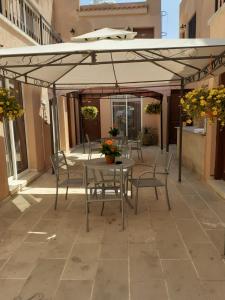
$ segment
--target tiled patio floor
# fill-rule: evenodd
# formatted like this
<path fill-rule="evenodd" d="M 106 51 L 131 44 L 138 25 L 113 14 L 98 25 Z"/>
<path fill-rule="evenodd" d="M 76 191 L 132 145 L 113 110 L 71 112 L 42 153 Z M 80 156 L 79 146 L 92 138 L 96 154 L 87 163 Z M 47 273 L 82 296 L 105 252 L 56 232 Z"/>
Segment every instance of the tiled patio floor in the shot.
<path fill-rule="evenodd" d="M 86 233 L 84 227 L 84 191 L 80 189 L 72 189 L 67 202 L 61 195 L 57 212 L 53 211 L 54 190 L 54 177 L 49 173 L 45 174 L 23 191 L 12 201 L 0 203 L 0 300 L 26 300 L 30 299 L 55 300 L 193 300 L 225 300 L 225 265 L 222 258 L 224 238 L 225 206 L 225 201 L 220 198 L 205 184 L 201 182 L 188 171 L 184 169 L 184 179 L 181 184 L 177 183 L 177 172 L 176 163 L 173 163 L 169 184 L 169 189 L 172 205 L 172 211 L 168 212 L 163 192 L 159 194 L 161 199 L 155 201 L 154 190 L 145 190 L 140 192 L 140 205 L 139 214 L 135 216 L 132 209 L 126 206 L 126 230 L 121 233 L 119 206 L 115 203 L 107 204 L 103 218 L 100 214 L 100 206 L 96 205 L 91 208 L 91 231 Z M 152 150 L 148 149 L 145 153 L 145 158 L 153 158 Z M 18 207 L 25 212 L 20 211 Z"/>

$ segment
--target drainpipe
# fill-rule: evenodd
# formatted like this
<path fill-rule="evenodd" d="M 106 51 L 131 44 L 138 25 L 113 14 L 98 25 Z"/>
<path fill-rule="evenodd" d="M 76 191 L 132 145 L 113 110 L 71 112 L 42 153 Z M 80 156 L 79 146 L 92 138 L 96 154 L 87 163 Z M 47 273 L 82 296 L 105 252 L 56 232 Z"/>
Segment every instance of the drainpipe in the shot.
<path fill-rule="evenodd" d="M 179 106 L 180 117 L 179 115 L 179 125 L 180 129 L 179 134 L 179 167 L 178 178 L 178 182 L 181 182 L 182 180 L 182 153 L 183 135 L 183 111 L 181 103 Z M 182 77 L 181 82 L 181 97 L 183 97 L 184 93 L 184 80 Z"/>

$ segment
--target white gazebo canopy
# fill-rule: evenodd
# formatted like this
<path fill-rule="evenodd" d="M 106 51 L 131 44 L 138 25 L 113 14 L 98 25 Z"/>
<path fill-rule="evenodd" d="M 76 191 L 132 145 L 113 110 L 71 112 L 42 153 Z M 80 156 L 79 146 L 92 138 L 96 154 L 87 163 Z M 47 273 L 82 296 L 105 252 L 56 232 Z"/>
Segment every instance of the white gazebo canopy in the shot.
<path fill-rule="evenodd" d="M 68 43 L 56 44 L 40 46 L 30 46 L 19 48 L 4 48 L 0 50 L 0 75 L 11 79 L 15 79 L 26 83 L 44 87 L 51 87 L 55 86 L 58 89 L 79 89 L 108 86 L 109 87 L 147 87 L 155 83 L 166 84 L 173 82 L 179 84 L 183 80 L 184 83 L 192 82 L 219 71 L 222 72 L 221 68 L 224 68 L 225 52 L 225 40 L 201 39 L 180 39 L 176 40 L 158 39 L 135 39 L 136 33 L 105 28 L 97 31 L 73 38 L 72 42 Z"/>

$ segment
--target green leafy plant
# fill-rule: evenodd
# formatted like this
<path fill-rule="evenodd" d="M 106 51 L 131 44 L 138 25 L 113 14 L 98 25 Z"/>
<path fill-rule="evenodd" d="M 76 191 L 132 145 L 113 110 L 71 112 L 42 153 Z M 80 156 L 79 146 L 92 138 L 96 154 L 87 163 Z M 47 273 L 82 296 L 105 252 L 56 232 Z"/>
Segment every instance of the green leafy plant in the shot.
<path fill-rule="evenodd" d="M 119 129 L 115 127 L 111 128 L 113 127 L 111 127 L 108 133 L 112 136 L 115 137 L 119 134 Z"/>
<path fill-rule="evenodd" d="M 21 106 L 16 99 L 16 97 L 10 94 L 9 90 L 4 88 L 0 88 L 0 120 L 2 120 L 4 118 L 8 120 L 14 120 L 17 118 L 22 116 L 24 112 Z"/>
<path fill-rule="evenodd" d="M 83 106 L 81 109 L 82 116 L 85 118 L 83 119 L 92 120 L 96 119 L 97 116 L 99 111 L 98 111 L 97 107 L 93 106 Z"/>
<path fill-rule="evenodd" d="M 118 147 L 114 142 L 114 141 L 110 139 L 105 141 L 101 144 L 101 151 L 100 151 L 101 153 L 109 156 L 116 157 L 121 156 L 121 153 Z"/>
<path fill-rule="evenodd" d="M 145 113 L 150 114 L 159 114 L 161 109 L 161 104 L 157 103 L 150 103 L 146 105 L 144 111 L 145 109 Z"/>

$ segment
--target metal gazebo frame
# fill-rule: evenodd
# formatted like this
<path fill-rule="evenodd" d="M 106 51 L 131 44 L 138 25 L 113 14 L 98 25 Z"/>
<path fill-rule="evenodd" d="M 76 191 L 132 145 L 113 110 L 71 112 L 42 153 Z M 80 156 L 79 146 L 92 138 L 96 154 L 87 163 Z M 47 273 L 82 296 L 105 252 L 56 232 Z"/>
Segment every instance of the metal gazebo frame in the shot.
<path fill-rule="evenodd" d="M 225 50 L 218 55 L 205 55 L 188 57 L 190 56 L 168 57 L 154 51 L 157 50 L 149 50 L 138 48 L 140 49 L 122 50 L 121 51 L 134 54 L 140 59 L 136 60 L 126 60 L 96 61 L 97 54 L 101 53 L 110 54 L 112 59 L 112 54 L 116 52 L 120 52 L 120 50 L 108 50 L 88 51 L 64 52 L 51 52 L 52 60 L 40 63 L 32 63 L 32 58 L 36 56 L 41 56 L 48 55 L 44 52 L 42 53 L 6 54 L 2 55 L 0 50 L 0 60 L 9 57 L 21 57 L 22 62 L 28 58 L 28 63 L 19 63 L 0 65 L 0 76 L 10 79 L 17 80 L 25 84 L 29 84 L 39 87 L 52 89 L 53 93 L 52 105 L 53 109 L 53 123 L 54 151 L 58 151 L 59 143 L 58 118 L 57 111 L 57 91 L 66 91 L 71 92 L 78 89 L 79 90 L 83 83 L 77 83 L 57 84 L 57 81 L 77 67 L 82 65 L 86 65 L 90 66 L 95 65 L 100 65 L 111 64 L 114 71 L 115 82 L 114 86 L 117 88 L 121 86 L 132 85 L 138 90 L 153 88 L 155 83 L 159 87 L 171 87 L 174 85 L 181 88 L 181 95 L 183 95 L 185 86 L 188 84 L 202 80 L 218 71 L 220 68 L 225 66 Z M 169 80 L 158 80 L 129 82 L 118 82 L 114 66 L 116 64 L 129 64 L 136 63 L 139 62 L 148 62 L 163 69 L 175 76 Z M 51 82 L 30 76 L 30 73 L 45 67 L 50 68 L 57 65 L 61 66 L 70 67 L 67 71 L 63 73 L 55 80 Z M 185 67 L 195 70 L 194 71 L 193 75 L 185 77 L 174 71 L 168 67 L 162 66 L 159 62 L 174 62 Z M 183 116 L 182 107 L 180 104 L 180 114 L 179 125 L 180 129 L 179 134 L 179 164 L 178 181 L 181 182 L 182 176 L 182 156 Z M 208 63 L 201 69 L 188 63 L 189 59 L 190 61 L 199 60 L 208 60 Z M 78 62 L 64 62 L 63 60 L 75 54 L 86 55 Z M 17 71 L 13 71 L 14 68 L 18 69 L 27 67 L 32 69 L 23 73 Z M 112 83 L 102 82 L 100 86 L 108 86 L 112 87 Z M 92 86 L 96 83 L 84 83 L 85 87 Z M 156 56 L 151 58 L 143 54 L 143 52 Z M 179 48 L 178 46 L 173 49 L 187 49 L 188 47 Z M 217 46 L 225 48 L 225 40 L 223 45 Z M 217 47 L 216 44 L 213 46 L 204 46 L 207 47 Z M 89 62 L 84 62 L 88 59 L 92 60 Z M 194 45 L 194 49 L 199 48 Z M 54 56 L 60 55 L 55 59 Z M 155 49 L 160 50 L 160 48 L 156 48 Z"/>

